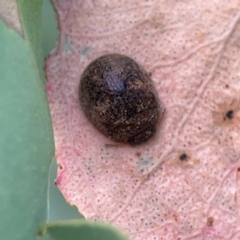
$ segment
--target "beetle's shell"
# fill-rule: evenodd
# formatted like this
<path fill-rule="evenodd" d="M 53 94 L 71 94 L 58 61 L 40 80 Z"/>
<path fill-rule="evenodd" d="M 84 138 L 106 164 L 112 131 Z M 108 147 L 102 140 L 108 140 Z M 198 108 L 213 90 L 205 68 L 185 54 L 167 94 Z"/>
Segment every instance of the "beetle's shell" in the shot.
<path fill-rule="evenodd" d="M 132 59 L 126 56 L 118 54 L 109 54 L 98 58 L 89 64 L 83 73 L 81 77 L 79 89 L 80 100 L 82 108 L 86 115 L 96 128 L 105 135 L 116 141 L 135 145 L 145 142 L 153 135 L 156 130 L 156 126 L 159 116 L 159 103 L 155 94 L 155 90 L 152 82 L 147 72 Z"/>

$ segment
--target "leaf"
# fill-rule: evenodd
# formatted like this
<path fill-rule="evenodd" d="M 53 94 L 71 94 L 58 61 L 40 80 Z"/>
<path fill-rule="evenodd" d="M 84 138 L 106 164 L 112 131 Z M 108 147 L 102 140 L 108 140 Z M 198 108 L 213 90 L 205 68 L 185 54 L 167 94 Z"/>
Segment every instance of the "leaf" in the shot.
<path fill-rule="evenodd" d="M 40 230 L 42 225 L 46 219 L 47 195 L 47 185 L 48 169 L 52 158 L 54 154 L 53 134 L 45 90 L 45 87 L 41 80 L 40 74 L 41 70 L 41 51 L 39 50 L 41 26 L 39 23 L 41 20 L 41 1 L 19 1 L 19 7 L 24 15 L 23 20 L 24 38 L 12 29 L 9 28 L 0 20 L 0 70 L 1 74 L 0 89 L 0 158 L 0 231 L 2 239 L 21 240 L 31 240 L 35 238 Z"/>
<path fill-rule="evenodd" d="M 24 33 L 24 38 L 27 43 L 28 43 L 30 48 L 33 55 L 33 58 L 37 65 L 37 70 L 38 68 L 42 80 L 45 80 L 43 72 L 43 64 L 44 64 L 42 52 L 42 10 L 43 0 L 19 0 L 18 3 L 18 7 L 20 12 L 20 16 L 22 21 L 22 25 Z"/>
<path fill-rule="evenodd" d="M 109 225 L 98 223 L 88 222 L 81 220 L 78 220 L 74 221 L 65 221 L 57 223 L 47 225 L 47 234 L 50 235 L 50 240 L 114 240 L 126 240 L 126 237 L 121 233 L 116 228 Z"/>
<path fill-rule="evenodd" d="M 51 238 L 49 234 L 47 233 L 43 235 L 38 235 L 36 239 L 37 240 L 51 240 Z"/>
<path fill-rule="evenodd" d="M 56 13 L 54 10 L 50 0 L 44 0 L 43 7 L 42 21 L 43 35 L 43 42 L 42 44 L 43 54 L 45 58 L 52 50 L 56 44 L 59 36 L 59 33 L 57 23 Z"/>
<path fill-rule="evenodd" d="M 240 214 L 239 210 L 240 162 L 240 77 L 239 73 L 240 65 L 239 57 L 240 49 L 240 23 L 239 0 L 227 1 L 223 0 L 213 1 L 190 0 L 180 1 L 176 0 L 166 1 L 110 1 L 54 0 L 59 19 L 60 33 L 59 48 L 47 59 L 48 93 L 55 137 L 57 158 L 59 167 L 56 182 L 67 201 L 76 206 L 87 219 L 98 219 L 110 222 L 129 233 L 131 239 L 234 239 L 240 236 L 239 225 Z M 157 127 L 156 135 L 149 142 L 134 147 L 113 142 L 96 130 L 83 113 L 79 99 L 79 83 L 81 75 L 88 64 L 98 57 L 108 53 L 118 53 L 130 56 L 151 73 L 160 102 L 161 110 L 166 112 L 164 117 Z"/>

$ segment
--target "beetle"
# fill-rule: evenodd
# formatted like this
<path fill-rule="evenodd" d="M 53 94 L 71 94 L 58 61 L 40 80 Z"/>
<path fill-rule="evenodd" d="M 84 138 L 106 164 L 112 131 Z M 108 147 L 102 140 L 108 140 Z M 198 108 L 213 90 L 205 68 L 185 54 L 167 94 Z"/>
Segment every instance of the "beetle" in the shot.
<path fill-rule="evenodd" d="M 99 131 L 109 138 L 118 142 L 127 143 L 134 145 L 144 143 L 154 135 L 159 118 L 160 106 L 153 83 L 149 75 L 139 64 L 129 57 L 121 54 L 107 54 L 96 59 L 89 64 L 83 72 L 81 76 L 79 88 L 79 97 L 82 108 L 86 116 Z"/>

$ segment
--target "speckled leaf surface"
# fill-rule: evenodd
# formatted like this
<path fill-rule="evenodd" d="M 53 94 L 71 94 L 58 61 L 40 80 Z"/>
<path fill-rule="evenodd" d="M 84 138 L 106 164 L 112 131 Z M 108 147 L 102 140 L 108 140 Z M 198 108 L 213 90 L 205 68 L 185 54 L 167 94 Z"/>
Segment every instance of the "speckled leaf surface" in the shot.
<path fill-rule="evenodd" d="M 28 6 L 26 6 L 27 1 L 19 1 L 20 7 L 25 8 L 21 24 L 23 31 L 21 34 L 5 24 L 1 19 L 0 22 L 0 71 L 1 75 L 0 80 L 0 213 L 0 238 L 8 240 L 30 240 L 35 239 L 43 224 L 46 219 L 47 211 L 47 187 L 48 169 L 54 153 L 53 135 L 49 109 L 45 91 L 40 74 L 42 65 L 40 63 L 40 51 L 33 47 L 33 43 L 30 36 L 37 34 L 41 37 L 40 29 L 35 29 L 34 33 L 30 31 L 41 22 L 41 1 L 28 1 Z M 30 28 L 25 26 L 25 18 L 29 12 L 35 16 Z M 22 14 L 21 9 L 19 14 Z"/>
<path fill-rule="evenodd" d="M 68 202 L 77 206 L 87 219 L 98 219 L 113 223 L 128 233 L 132 240 L 157 239 L 240 239 L 240 233 L 240 122 L 240 22 L 239 0 L 202 1 L 198 0 L 176 1 L 143 1 L 55 1 L 55 6 L 58 13 L 61 36 L 56 52 L 48 59 L 46 67 L 48 80 L 48 95 L 53 121 L 57 156 L 59 167 L 56 183 Z M 159 124 L 156 136 L 144 145 L 133 147 L 116 144 L 98 132 L 89 122 L 84 115 L 79 104 L 78 87 L 81 74 L 86 66 L 98 56 L 114 52 L 125 54 L 133 58 L 150 72 L 158 92 L 162 107 L 165 111 L 164 120 Z"/>

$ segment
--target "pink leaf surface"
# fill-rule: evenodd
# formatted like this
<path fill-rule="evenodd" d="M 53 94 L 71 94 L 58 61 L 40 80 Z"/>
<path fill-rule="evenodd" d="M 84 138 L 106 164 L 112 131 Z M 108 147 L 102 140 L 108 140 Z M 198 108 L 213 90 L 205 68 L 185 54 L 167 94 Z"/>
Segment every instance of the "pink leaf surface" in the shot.
<path fill-rule="evenodd" d="M 89 219 L 96 219 L 113 223 L 127 233 L 132 240 L 175 239 L 240 239 L 240 16 L 240 0 L 212 0 L 208 1 L 196 0 L 142 0 L 138 1 L 116 0 L 55 0 L 55 6 L 58 14 L 61 34 L 56 51 L 47 59 L 46 68 L 48 83 L 47 89 L 55 136 L 56 151 L 59 167 L 56 183 L 68 202 L 76 207 Z M 87 65 L 96 58 L 106 53 L 119 53 L 132 57 L 150 73 L 158 92 L 162 110 L 166 114 L 157 129 L 157 134 L 147 143 L 134 147 L 113 142 L 96 130 L 82 112 L 79 100 L 78 88 L 81 74 Z"/>

